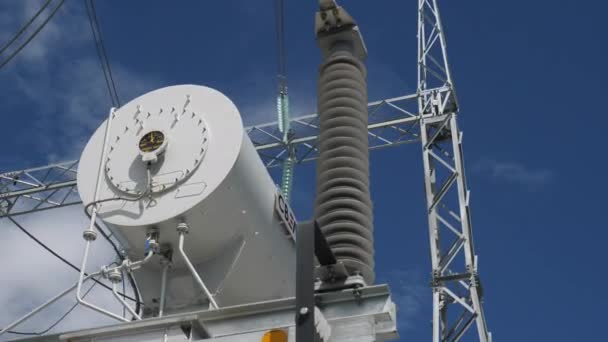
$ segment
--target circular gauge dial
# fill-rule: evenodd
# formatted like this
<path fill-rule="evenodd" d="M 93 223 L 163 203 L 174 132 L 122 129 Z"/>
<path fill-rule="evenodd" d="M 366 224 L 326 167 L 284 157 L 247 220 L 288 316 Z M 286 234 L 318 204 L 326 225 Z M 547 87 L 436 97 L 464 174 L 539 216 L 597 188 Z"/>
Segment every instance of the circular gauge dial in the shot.
<path fill-rule="evenodd" d="M 147 153 L 152 152 L 160 148 L 163 144 L 165 140 L 165 136 L 162 132 L 158 131 L 152 131 L 147 133 L 140 139 L 139 144 L 139 148 L 142 152 Z"/>

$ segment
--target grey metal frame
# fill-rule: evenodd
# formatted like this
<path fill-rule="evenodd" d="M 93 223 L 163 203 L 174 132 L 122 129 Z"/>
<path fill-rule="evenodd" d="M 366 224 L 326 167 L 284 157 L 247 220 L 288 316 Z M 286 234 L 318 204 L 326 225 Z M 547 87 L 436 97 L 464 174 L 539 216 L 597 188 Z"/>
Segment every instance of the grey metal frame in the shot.
<path fill-rule="evenodd" d="M 189 341 L 230 342 L 261 341 L 263 333 L 272 329 L 281 329 L 288 333 L 289 341 L 295 341 L 295 330 L 294 313 L 296 309 L 296 299 L 292 297 L 276 300 L 221 308 L 216 310 L 197 311 L 135 321 L 102 327 L 39 337 L 29 338 L 21 341 L 43 342 L 50 341 L 168 341 L 184 340 L 184 329 L 190 332 Z M 331 326 L 331 340 L 356 342 L 393 340 L 397 337 L 395 309 L 387 285 L 377 285 L 354 290 L 347 290 L 316 294 L 315 298 L 319 305 L 319 311 Z"/>
<path fill-rule="evenodd" d="M 433 298 L 433 342 L 461 340 L 470 330 L 476 330 L 479 342 L 491 342 L 492 338 L 487 328 L 482 306 L 482 291 L 477 268 L 478 258 L 474 250 L 469 203 L 470 193 L 466 184 L 462 147 L 462 134 L 457 125 L 458 105 L 448 62 L 446 40 L 436 0 L 418 0 L 418 85 L 416 93 L 369 103 L 370 120 L 369 125 L 370 150 L 421 141 L 431 254 Z M 75 190 L 77 160 L 38 168 L 0 174 L 0 217 L 19 215 L 81 203 Z M 297 164 L 314 160 L 317 156 L 318 117 L 315 113 L 290 119 L 290 126 L 295 137 L 286 143 L 277 122 L 251 126 L 245 129 L 268 168 L 280 167 L 292 150 Z"/>
<path fill-rule="evenodd" d="M 78 161 L 71 161 L 67 162 L 53 164 L 46 166 L 11 172 L 4 173 L 0 174 L 0 217 L 19 215 L 81 203 L 76 188 L 76 178 Z"/>

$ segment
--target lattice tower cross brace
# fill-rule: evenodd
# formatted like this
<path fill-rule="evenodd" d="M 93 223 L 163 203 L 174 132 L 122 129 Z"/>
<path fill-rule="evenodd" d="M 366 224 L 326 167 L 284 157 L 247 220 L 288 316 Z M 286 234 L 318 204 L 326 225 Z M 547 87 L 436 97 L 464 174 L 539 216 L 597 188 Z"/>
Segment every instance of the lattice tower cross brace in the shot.
<path fill-rule="evenodd" d="M 469 193 L 466 184 L 462 147 L 462 133 L 458 130 L 457 120 L 458 106 L 448 63 L 445 37 L 436 0 L 418 0 L 418 104 L 421 117 L 421 137 L 430 240 L 432 272 L 433 302 L 433 342 L 458 341 L 471 329 L 476 328 L 480 342 L 491 342 L 491 335 L 488 331 L 481 302 L 482 293 L 477 270 L 477 257 L 474 252 L 469 205 Z"/>

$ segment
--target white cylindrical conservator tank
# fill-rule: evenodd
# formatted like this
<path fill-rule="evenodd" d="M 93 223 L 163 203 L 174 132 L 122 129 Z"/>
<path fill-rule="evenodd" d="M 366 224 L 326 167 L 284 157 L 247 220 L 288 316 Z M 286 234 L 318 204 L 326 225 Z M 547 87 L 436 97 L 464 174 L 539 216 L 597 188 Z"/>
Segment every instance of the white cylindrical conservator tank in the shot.
<path fill-rule="evenodd" d="M 173 312 L 206 304 L 208 299 L 195 283 L 177 251 L 178 241 L 177 224 L 186 222 L 190 228 L 185 241 L 185 250 L 201 277 L 220 306 L 224 306 L 292 296 L 295 288 L 295 243 L 275 210 L 276 187 L 244 129 L 238 109 L 226 96 L 211 88 L 194 85 L 179 85 L 156 90 L 134 99 L 115 112 L 110 124 L 99 193 L 95 196 L 96 183 L 105 140 L 107 120 L 98 128 L 84 149 L 80 160 L 77 183 L 80 195 L 85 205 L 97 200 L 117 198 L 140 199 L 132 201 L 122 199 L 105 201 L 98 205 L 98 215 L 128 247 L 130 259 L 141 259 L 145 253 L 147 232 L 158 231 L 162 250 L 174 250 L 168 278 L 166 311 Z M 160 295 L 160 256 L 135 273 L 147 309 L 154 309 Z"/>

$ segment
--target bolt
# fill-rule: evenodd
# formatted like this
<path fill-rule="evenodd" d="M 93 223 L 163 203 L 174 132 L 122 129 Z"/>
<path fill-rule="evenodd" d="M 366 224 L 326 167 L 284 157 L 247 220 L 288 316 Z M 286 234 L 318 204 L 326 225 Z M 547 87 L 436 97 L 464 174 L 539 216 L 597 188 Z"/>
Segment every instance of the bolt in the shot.
<path fill-rule="evenodd" d="M 177 231 L 181 233 L 187 233 L 189 229 L 188 223 L 182 222 L 177 225 Z"/>
<path fill-rule="evenodd" d="M 118 283 L 122 281 L 122 276 L 120 272 L 116 269 L 115 269 L 108 273 L 108 279 L 113 283 Z"/>
<path fill-rule="evenodd" d="M 87 230 L 83 231 L 83 237 L 85 241 L 92 241 L 96 240 L 97 236 L 97 234 L 95 231 L 91 230 Z"/>
<path fill-rule="evenodd" d="M 299 311 L 299 313 L 301 316 L 305 316 L 308 315 L 309 310 L 308 307 L 301 307 Z"/>

